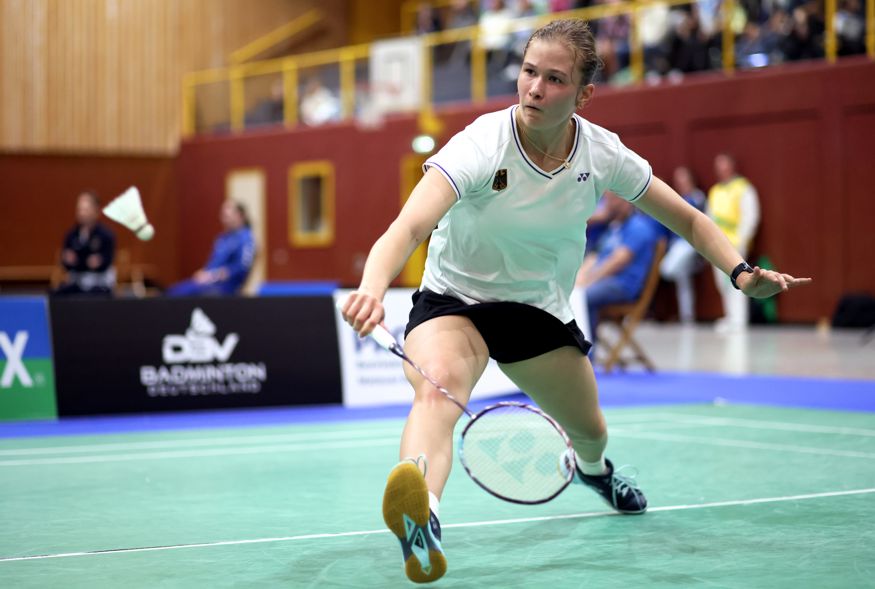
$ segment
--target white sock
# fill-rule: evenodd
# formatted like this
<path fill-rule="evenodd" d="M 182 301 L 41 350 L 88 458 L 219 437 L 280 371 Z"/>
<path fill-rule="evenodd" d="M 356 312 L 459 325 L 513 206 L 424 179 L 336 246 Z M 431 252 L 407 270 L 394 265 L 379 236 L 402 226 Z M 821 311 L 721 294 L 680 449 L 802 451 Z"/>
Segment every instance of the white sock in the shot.
<path fill-rule="evenodd" d="M 608 469 L 603 455 L 598 462 L 589 462 L 585 461 L 575 452 L 577 463 L 580 469 L 584 474 L 592 476 L 602 475 L 607 474 Z"/>
<path fill-rule="evenodd" d="M 434 514 L 439 520 L 439 500 L 437 496 L 433 492 L 429 491 L 429 507 Z"/>

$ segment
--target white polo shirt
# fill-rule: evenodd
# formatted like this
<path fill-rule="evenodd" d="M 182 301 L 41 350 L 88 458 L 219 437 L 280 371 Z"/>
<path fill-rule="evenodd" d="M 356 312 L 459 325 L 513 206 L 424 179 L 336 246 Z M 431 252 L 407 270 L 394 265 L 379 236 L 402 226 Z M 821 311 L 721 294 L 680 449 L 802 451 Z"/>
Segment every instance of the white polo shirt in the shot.
<path fill-rule="evenodd" d="M 608 189 L 631 202 L 643 196 L 650 184 L 653 175 L 649 163 L 623 145 L 618 136 L 574 114 L 576 132 L 567 170 L 563 164 L 551 171 L 542 170 L 523 152 L 514 114 L 518 104 L 504 110 L 483 115 L 458 134 L 424 164 L 424 170 L 434 166 L 451 184 L 458 198 L 432 234 L 421 287 L 437 293 L 451 295 L 471 304 L 479 302 L 509 301 L 529 304 L 551 313 L 565 323 L 574 319 L 570 301 L 576 275 L 582 262 L 586 241 L 585 228 L 600 196 Z"/>

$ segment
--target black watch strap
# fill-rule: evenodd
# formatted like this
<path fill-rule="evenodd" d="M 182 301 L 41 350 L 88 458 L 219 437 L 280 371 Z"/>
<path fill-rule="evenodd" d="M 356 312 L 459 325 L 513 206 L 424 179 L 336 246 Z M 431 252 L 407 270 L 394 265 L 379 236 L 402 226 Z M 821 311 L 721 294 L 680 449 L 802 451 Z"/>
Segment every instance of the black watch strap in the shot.
<path fill-rule="evenodd" d="M 736 281 L 736 280 L 741 273 L 745 272 L 750 273 L 754 272 L 753 268 L 745 261 L 743 261 L 734 268 L 731 273 L 730 278 L 733 287 L 736 289 L 741 290 Z"/>

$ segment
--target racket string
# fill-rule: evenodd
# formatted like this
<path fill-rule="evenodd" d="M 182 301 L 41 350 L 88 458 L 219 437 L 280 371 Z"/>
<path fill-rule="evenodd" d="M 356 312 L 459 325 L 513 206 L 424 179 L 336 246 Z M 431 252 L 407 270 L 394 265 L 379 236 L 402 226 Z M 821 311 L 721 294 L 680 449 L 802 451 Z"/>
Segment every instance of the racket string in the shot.
<path fill-rule="evenodd" d="M 504 405 L 486 410 L 470 423 L 463 434 L 460 452 L 464 466 L 479 485 L 501 498 L 522 503 L 539 503 L 553 497 L 566 487 L 574 474 L 562 465 L 567 460 L 570 444 L 567 439 L 546 416 L 534 409 L 521 405 Z"/>

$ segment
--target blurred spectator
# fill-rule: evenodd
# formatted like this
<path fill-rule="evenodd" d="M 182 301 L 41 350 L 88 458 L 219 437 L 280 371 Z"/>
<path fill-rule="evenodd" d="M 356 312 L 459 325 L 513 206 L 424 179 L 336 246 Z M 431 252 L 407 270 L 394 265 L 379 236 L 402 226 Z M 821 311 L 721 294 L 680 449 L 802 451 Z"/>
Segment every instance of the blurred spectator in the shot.
<path fill-rule="evenodd" d="M 261 101 L 246 114 L 245 119 L 245 127 L 253 126 L 282 123 L 284 119 L 284 102 L 283 81 L 280 77 L 271 84 L 269 97 Z"/>
<path fill-rule="evenodd" d="M 707 70 L 709 66 L 708 49 L 708 37 L 703 30 L 697 17 L 697 11 L 694 6 L 693 11 L 681 10 L 675 10 L 672 14 L 675 23 L 668 40 L 668 59 L 670 71 L 685 73 Z"/>
<path fill-rule="evenodd" d="M 451 0 L 445 23 L 446 29 L 454 29 L 474 26 L 478 24 L 478 17 L 477 12 L 473 5 L 471 0 Z M 466 41 L 450 44 L 449 60 L 455 62 L 469 61 L 470 57 L 470 43 Z"/>
<path fill-rule="evenodd" d="M 714 166 L 717 182 L 709 191 L 707 202 L 708 214 L 726 235 L 743 258 L 747 256 L 759 223 L 760 211 L 757 191 L 749 181 L 737 173 L 735 160 L 729 155 L 724 153 L 716 156 Z M 748 299 L 741 291 L 734 288 L 729 279 L 722 271 L 714 267 L 715 282 L 722 299 L 724 316 L 714 325 L 719 332 L 730 332 L 746 329 L 748 322 Z"/>
<path fill-rule="evenodd" d="M 660 266 L 660 271 L 663 278 L 675 282 L 679 317 L 681 324 L 692 324 L 695 320 L 695 291 L 693 285 L 693 276 L 703 267 L 703 261 L 696 251 L 687 241 L 670 232 L 669 241 L 669 246 Z M 681 166 L 674 171 L 673 180 L 674 188 L 687 202 L 699 210 L 704 211 L 706 200 L 704 193 L 696 186 L 692 173 L 688 168 Z"/>
<path fill-rule="evenodd" d="M 318 126 L 328 122 L 339 120 L 341 115 L 340 101 L 321 81 L 317 76 L 313 76 L 307 82 L 300 103 L 301 122 L 309 126 Z"/>
<path fill-rule="evenodd" d="M 519 74 L 519 69 L 523 59 L 526 45 L 533 32 L 536 27 L 533 21 L 531 25 L 523 28 L 514 27 L 510 47 L 510 55 L 504 73 L 507 79 L 515 82 Z M 517 0 L 515 7 L 512 12 L 514 19 L 520 19 L 539 16 L 546 13 L 547 9 L 545 5 L 528 0 Z"/>
<path fill-rule="evenodd" d="M 512 22 L 515 16 L 513 10 L 509 8 L 504 0 L 486 0 L 479 18 L 480 38 L 481 45 L 487 52 L 488 65 L 492 71 L 501 71 L 508 65 L 511 53 L 513 38 L 511 34 Z"/>
<path fill-rule="evenodd" d="M 848 55 L 864 53 L 866 49 L 864 40 L 865 26 L 864 10 L 860 0 L 842 0 L 836 13 L 834 21 L 835 29 L 839 44 L 838 55 Z"/>
<path fill-rule="evenodd" d="M 586 232 L 586 254 L 597 253 L 601 239 L 605 233 L 611 220 L 612 209 L 607 203 L 608 199 L 600 198 L 597 203 L 596 209 L 587 221 Z"/>
<path fill-rule="evenodd" d="M 99 222 L 100 212 L 100 203 L 95 191 L 84 191 L 78 195 L 75 212 L 76 223 L 65 236 L 60 263 L 66 271 L 66 279 L 52 294 L 57 295 L 84 295 L 111 296 L 116 280 L 115 270 L 113 266 L 115 251 L 115 237 L 111 230 Z"/>
<path fill-rule="evenodd" d="M 670 24 L 670 10 L 667 4 L 660 2 L 653 2 L 642 7 L 638 13 L 639 23 L 638 35 L 644 51 L 644 63 L 646 74 L 649 78 L 655 78 L 668 72 L 669 68 L 667 60 L 666 43 L 669 36 Z"/>
<path fill-rule="evenodd" d="M 417 34 L 426 34 L 436 32 L 442 30 L 442 25 L 440 16 L 437 10 L 433 7 L 431 3 L 427 1 L 422 1 L 417 5 L 416 22 L 416 30 Z"/>
<path fill-rule="evenodd" d="M 819 7 L 816 1 L 796 7 L 792 12 L 792 28 L 783 41 L 782 46 L 783 53 L 788 61 L 815 59 L 824 57 L 823 42 L 824 23 L 819 14 Z"/>
<path fill-rule="evenodd" d="M 696 10 L 697 20 L 702 33 L 705 37 L 709 39 L 720 34 L 721 30 L 721 24 L 719 16 L 722 0 L 697 0 L 696 5 Z"/>
<path fill-rule="evenodd" d="M 474 7 L 472 0 L 452 0 L 449 7 L 449 12 L 446 23 L 446 28 L 450 29 L 455 28 L 461 28 L 471 26 L 478 24 L 478 16 L 477 11 Z"/>
<path fill-rule="evenodd" d="M 220 218 L 224 231 L 215 241 L 211 255 L 206 265 L 193 274 L 191 278 L 171 286 L 167 291 L 166 295 L 175 296 L 228 295 L 238 293 L 243 286 L 251 270 L 255 255 L 255 246 L 246 211 L 241 204 L 227 200 L 221 207 Z"/>
<path fill-rule="evenodd" d="M 576 8 L 574 0 L 550 0 L 548 4 L 550 12 L 561 12 L 571 10 Z"/>
<path fill-rule="evenodd" d="M 620 14 L 598 20 L 595 24 L 595 33 L 597 48 L 597 52 L 604 62 L 603 74 L 605 79 L 609 80 L 619 72 L 628 67 L 630 58 L 630 47 L 629 42 L 631 30 L 631 23 L 628 14 Z M 623 0 L 604 0 L 601 4 L 620 4 Z"/>
<path fill-rule="evenodd" d="M 599 310 L 606 305 L 634 301 L 641 293 L 651 265 L 658 236 L 653 230 L 653 226 L 644 219 L 645 215 L 636 213 L 635 205 L 607 191 L 602 199 L 609 215 L 612 219 L 602 240 L 597 254 L 590 255 L 585 258 L 577 277 L 577 284 L 585 287 L 589 317 L 591 342 L 596 343 Z"/>
<path fill-rule="evenodd" d="M 782 47 L 784 40 L 792 29 L 792 22 L 787 12 L 781 8 L 776 8 L 769 16 L 767 21 L 763 28 L 764 44 L 769 56 L 769 64 L 777 64 L 786 61 Z"/>
<path fill-rule="evenodd" d="M 737 66 L 741 68 L 762 67 L 769 65 L 770 58 L 765 36 L 757 23 L 749 21 L 745 24 L 744 29 L 740 37 L 736 41 L 735 45 Z"/>

